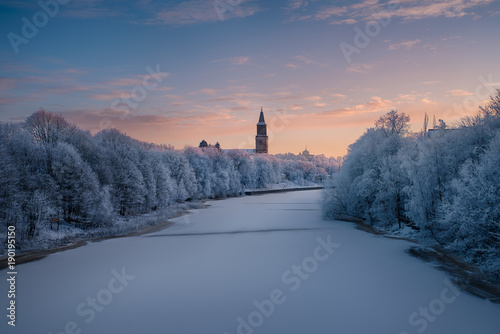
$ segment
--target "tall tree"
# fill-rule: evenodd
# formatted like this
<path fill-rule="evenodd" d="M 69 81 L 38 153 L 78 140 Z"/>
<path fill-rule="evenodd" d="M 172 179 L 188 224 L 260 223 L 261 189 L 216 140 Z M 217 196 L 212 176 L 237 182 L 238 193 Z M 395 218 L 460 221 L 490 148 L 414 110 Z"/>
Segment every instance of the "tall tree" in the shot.
<path fill-rule="evenodd" d="M 43 143 L 54 143 L 66 137 L 71 136 L 76 129 L 75 125 L 68 122 L 60 115 L 54 114 L 43 109 L 40 109 L 26 119 L 25 124 L 26 129 L 31 133 L 35 141 Z"/>
<path fill-rule="evenodd" d="M 402 135 L 407 133 L 409 129 L 409 125 L 410 117 L 403 113 L 400 113 L 396 110 L 392 110 L 386 114 L 382 116 L 376 121 L 375 125 L 377 129 L 381 129 L 385 134 L 386 136 L 395 135 L 393 134 Z"/>

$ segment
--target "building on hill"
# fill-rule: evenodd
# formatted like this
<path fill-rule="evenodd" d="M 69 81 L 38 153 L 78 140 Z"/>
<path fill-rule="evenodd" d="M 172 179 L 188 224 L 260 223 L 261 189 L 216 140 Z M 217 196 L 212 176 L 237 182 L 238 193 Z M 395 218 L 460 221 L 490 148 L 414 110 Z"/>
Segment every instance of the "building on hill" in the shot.
<path fill-rule="evenodd" d="M 312 158 L 314 158 L 314 155 L 311 155 L 307 148 L 307 146 L 304 151 L 299 153 L 299 156 L 303 156 L 307 158 L 307 159 Z"/>

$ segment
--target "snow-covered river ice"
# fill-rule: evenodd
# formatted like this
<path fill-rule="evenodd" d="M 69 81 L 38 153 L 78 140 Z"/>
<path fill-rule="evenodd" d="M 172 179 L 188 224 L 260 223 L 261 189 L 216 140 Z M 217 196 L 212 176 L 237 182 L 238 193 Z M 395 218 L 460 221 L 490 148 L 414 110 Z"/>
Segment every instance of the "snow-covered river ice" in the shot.
<path fill-rule="evenodd" d="M 79 248 L 53 254 L 41 260 L 17 266 L 16 327 L 10 327 L 4 314 L 0 333 L 52 334 L 105 333 L 232 334 L 236 333 L 305 334 L 327 333 L 332 334 L 397 334 L 410 333 L 463 334 L 500 333 L 500 306 L 457 290 L 447 274 L 404 252 L 412 245 L 406 241 L 389 239 L 357 230 L 352 223 L 323 220 L 320 207 L 321 191 L 303 191 L 210 201 L 207 209 L 193 210 L 190 214 L 174 219 L 176 224 L 169 228 L 152 234 L 95 242 Z M 7 281 L 3 278 L 0 293 L 8 292 Z"/>

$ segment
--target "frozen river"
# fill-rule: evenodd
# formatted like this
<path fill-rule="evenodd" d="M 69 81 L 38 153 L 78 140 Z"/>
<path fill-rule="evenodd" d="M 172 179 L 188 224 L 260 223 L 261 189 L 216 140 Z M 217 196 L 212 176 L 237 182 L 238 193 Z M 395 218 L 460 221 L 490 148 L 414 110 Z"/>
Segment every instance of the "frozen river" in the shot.
<path fill-rule="evenodd" d="M 1 333 L 45 334 L 76 333 L 102 334 L 106 333 L 231 334 L 237 333 L 304 334 L 328 333 L 333 334 L 397 334 L 410 333 L 463 334 L 500 333 L 500 306 L 460 292 L 451 284 L 448 275 L 405 253 L 410 242 L 389 239 L 359 231 L 350 223 L 322 220 L 320 206 L 321 191 L 304 191 L 229 199 L 209 202 L 210 208 L 193 211 L 188 215 L 175 219 L 176 225 L 162 231 L 147 235 L 102 241 L 51 255 L 41 260 L 18 266 L 16 328 L 8 326 L 6 316 L 2 315 Z M 3 279 L 1 285 L 2 300 L 7 300 L 7 281 Z"/>

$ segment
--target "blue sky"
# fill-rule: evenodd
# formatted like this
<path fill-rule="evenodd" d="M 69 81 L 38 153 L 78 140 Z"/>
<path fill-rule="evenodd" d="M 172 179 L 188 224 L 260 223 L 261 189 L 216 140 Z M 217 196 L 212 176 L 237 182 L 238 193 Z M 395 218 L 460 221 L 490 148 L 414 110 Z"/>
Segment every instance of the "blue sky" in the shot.
<path fill-rule="evenodd" d="M 410 115 L 414 131 L 421 129 L 424 112 L 450 122 L 473 112 L 500 86 L 500 36 L 500 1 L 485 0 L 321 1 L 242 1 L 238 0 L 138 1 L 61 0 L 55 8 L 55 0 L 44 1 L 0 1 L 1 24 L 0 63 L 0 121 L 21 121 L 40 107 L 60 114 L 93 133 L 109 127 L 115 127 L 138 139 L 182 147 L 197 144 L 203 139 L 212 142 L 219 141 L 224 148 L 252 148 L 259 111 L 263 105 L 271 135 L 270 153 L 302 151 L 306 145 L 313 154 L 344 155 L 348 145 L 358 138 L 381 115 L 394 108 Z M 39 31 L 33 36 L 26 36 L 26 20 Z M 345 45 L 355 52 L 345 56 Z M 41 3 L 49 7 L 44 13 Z"/>

